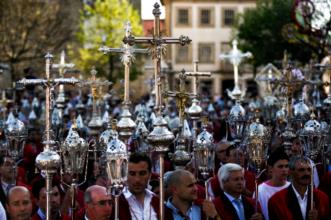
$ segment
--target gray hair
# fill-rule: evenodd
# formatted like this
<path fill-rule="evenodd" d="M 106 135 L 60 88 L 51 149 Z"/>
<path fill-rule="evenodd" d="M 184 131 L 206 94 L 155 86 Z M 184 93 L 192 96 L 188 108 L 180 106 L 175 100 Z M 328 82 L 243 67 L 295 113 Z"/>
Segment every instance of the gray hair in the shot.
<path fill-rule="evenodd" d="M 89 187 L 88 187 L 85 192 L 84 195 L 84 202 L 87 204 L 94 202 L 92 200 L 92 192 L 100 192 L 106 190 L 107 190 L 106 187 L 101 186 L 97 185 L 93 185 Z"/>
<path fill-rule="evenodd" d="M 218 169 L 218 174 L 217 174 L 220 185 L 223 191 L 223 183 L 229 180 L 230 174 L 232 172 L 236 171 L 240 171 L 244 172 L 243 168 L 239 165 L 234 163 L 228 163 L 220 167 L 219 171 Z"/>
<path fill-rule="evenodd" d="M 310 161 L 307 157 L 303 156 L 292 156 L 289 161 L 289 169 L 291 170 L 295 170 L 295 167 L 298 162 L 307 163 L 310 165 Z"/>

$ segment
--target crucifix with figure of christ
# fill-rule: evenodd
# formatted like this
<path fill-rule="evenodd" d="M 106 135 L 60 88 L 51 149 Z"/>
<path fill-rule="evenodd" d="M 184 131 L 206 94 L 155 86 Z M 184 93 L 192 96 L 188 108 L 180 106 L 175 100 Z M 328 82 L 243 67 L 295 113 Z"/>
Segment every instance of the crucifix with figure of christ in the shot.
<path fill-rule="evenodd" d="M 196 94 L 192 93 L 187 93 L 185 90 L 185 86 L 186 74 L 184 68 L 179 74 L 179 79 L 180 83 L 179 84 L 179 91 L 168 91 L 164 92 L 164 95 L 167 97 L 174 97 L 176 100 L 177 105 L 179 113 L 180 123 L 181 128 L 183 126 L 184 116 L 186 105 L 188 101 L 188 99 L 197 97 L 196 96 Z"/>
<path fill-rule="evenodd" d="M 179 44 L 183 46 L 190 43 L 192 41 L 186 36 L 180 36 L 179 38 L 167 37 L 162 37 L 160 33 L 160 15 L 161 13 L 159 4 L 155 2 L 153 11 L 154 19 L 154 33 L 152 37 L 136 37 L 132 35 L 126 36 L 122 41 L 130 45 L 139 44 L 151 44 L 150 50 L 152 57 L 154 61 L 154 65 L 155 89 L 156 98 L 155 103 L 155 109 L 157 114 L 160 114 L 162 105 L 161 94 L 160 88 L 161 84 L 159 83 L 160 79 L 161 65 L 161 57 L 165 52 L 165 45 L 170 44 Z"/>

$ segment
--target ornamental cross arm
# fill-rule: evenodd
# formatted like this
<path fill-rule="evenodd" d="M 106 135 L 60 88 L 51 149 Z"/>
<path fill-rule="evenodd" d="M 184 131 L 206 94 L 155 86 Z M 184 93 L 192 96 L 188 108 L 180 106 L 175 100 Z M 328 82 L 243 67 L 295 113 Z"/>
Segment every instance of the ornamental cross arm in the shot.
<path fill-rule="evenodd" d="M 132 36 L 128 36 L 124 37 L 123 41 L 125 44 L 129 44 L 131 46 L 135 44 L 150 44 L 154 45 L 167 44 L 179 44 L 182 46 L 183 46 L 190 43 L 192 40 L 187 36 L 183 36 L 182 34 L 179 38 L 167 37 L 137 37 L 130 35 Z"/>
<path fill-rule="evenodd" d="M 24 78 L 16 82 L 16 89 L 21 89 L 26 87 L 24 86 L 31 85 L 45 85 L 43 86 L 47 85 L 47 82 L 49 82 L 45 79 L 28 79 Z"/>
<path fill-rule="evenodd" d="M 209 77 L 211 76 L 211 72 L 185 72 L 186 77 L 187 76 L 198 77 L 202 76 L 203 77 Z"/>

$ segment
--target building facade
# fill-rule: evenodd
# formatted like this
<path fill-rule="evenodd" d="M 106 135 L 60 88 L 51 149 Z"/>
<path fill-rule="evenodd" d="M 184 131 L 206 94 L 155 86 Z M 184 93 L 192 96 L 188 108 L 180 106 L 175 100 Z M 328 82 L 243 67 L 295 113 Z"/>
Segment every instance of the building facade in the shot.
<path fill-rule="evenodd" d="M 208 71 L 212 72 L 212 78 L 200 78 L 200 92 L 205 92 L 216 95 L 223 95 L 226 89 L 232 90 L 233 86 L 233 66 L 227 61 L 222 61 L 218 58 L 220 53 L 228 53 L 231 49 L 231 42 L 235 35 L 233 28 L 239 13 L 243 13 L 246 9 L 255 7 L 257 1 L 253 0 L 163 0 L 162 3 L 164 4 L 166 13 L 165 24 L 167 36 L 177 37 L 181 35 L 189 36 L 192 40 L 191 45 L 183 47 L 176 45 L 172 45 L 168 53 L 167 59 L 172 62 L 173 71 L 179 71 L 183 69 L 189 71 L 193 70 L 193 60 L 199 60 L 199 71 Z M 244 90 L 253 80 L 252 70 L 245 65 L 239 66 L 240 76 L 240 83 Z"/>

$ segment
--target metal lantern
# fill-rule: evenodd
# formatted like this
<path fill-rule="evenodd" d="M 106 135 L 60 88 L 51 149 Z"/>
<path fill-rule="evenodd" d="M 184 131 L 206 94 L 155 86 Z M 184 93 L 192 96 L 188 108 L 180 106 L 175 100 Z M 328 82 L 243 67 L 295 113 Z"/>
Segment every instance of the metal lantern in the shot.
<path fill-rule="evenodd" d="M 310 113 L 308 106 L 301 100 L 301 101 L 294 105 L 293 107 L 294 111 L 293 112 L 293 119 L 297 126 L 297 128 L 301 129 L 307 120 L 309 119 Z"/>
<path fill-rule="evenodd" d="M 88 149 L 88 145 L 86 141 L 82 138 L 81 138 L 76 130 L 76 126 L 77 125 L 73 124 L 69 131 L 68 135 L 65 140 L 61 146 L 61 150 L 63 157 L 65 172 L 72 175 L 79 174 L 83 173 L 87 155 Z"/>
<path fill-rule="evenodd" d="M 314 119 L 314 115 L 312 113 L 311 119 L 305 123 L 305 124 L 299 135 L 301 141 L 303 145 L 304 151 L 306 155 L 307 156 L 313 160 L 317 157 L 325 143 L 326 135 L 324 131 L 322 130 L 321 125 L 318 121 Z"/>
<path fill-rule="evenodd" d="M 196 142 L 194 150 L 195 159 L 198 170 L 204 179 L 206 179 L 209 175 L 211 170 L 212 172 L 214 168 L 214 153 L 215 155 L 214 148 L 214 142 L 213 135 L 206 130 L 206 127 L 204 127 L 202 132 L 197 136 Z"/>
<path fill-rule="evenodd" d="M 269 141 L 270 135 L 266 127 L 260 123 L 258 118 L 256 118 L 254 122 L 249 125 L 247 129 L 247 134 L 248 144 L 246 149 L 248 153 L 249 157 L 249 160 L 254 164 L 257 169 L 257 173 L 261 172 L 260 171 L 260 168 L 262 164 L 266 157 L 267 151 L 266 147 L 267 143 L 268 139 Z"/>
<path fill-rule="evenodd" d="M 22 155 L 23 152 L 24 142 L 26 140 L 28 132 L 23 122 L 11 115 L 8 119 L 6 123 L 5 132 L 5 134 L 9 143 L 8 155 L 12 157 L 15 161 L 16 160 L 23 156 Z"/>
<path fill-rule="evenodd" d="M 128 154 L 126 146 L 122 141 L 118 139 L 118 134 L 114 135 L 112 140 L 108 143 L 106 153 L 106 171 L 108 178 L 111 182 L 110 192 L 115 198 L 115 219 L 118 219 L 118 198 L 122 191 L 127 180 L 128 170 Z"/>
<path fill-rule="evenodd" d="M 112 121 L 108 121 L 107 125 L 107 129 L 101 133 L 100 137 L 99 138 L 99 143 L 101 148 L 104 153 L 107 149 L 107 146 L 109 142 L 113 139 L 114 135 L 118 135 L 117 134 L 116 130 L 113 129 L 113 123 L 115 123 L 115 121 L 111 122 Z"/>
<path fill-rule="evenodd" d="M 155 120 L 153 125 L 153 129 L 151 133 L 148 135 L 147 139 L 149 143 L 152 147 L 155 152 L 161 153 L 165 153 L 169 151 L 169 145 L 175 138 L 172 132 L 171 133 L 167 127 L 167 124 L 163 117 L 159 115 Z"/>
<path fill-rule="evenodd" d="M 144 120 L 142 117 L 138 117 L 137 120 L 137 126 L 134 133 L 133 138 L 135 140 L 136 146 L 136 150 L 140 152 L 148 152 L 149 150 L 148 146 L 146 142 L 146 139 L 148 135 L 148 131 L 149 132 L 144 122 Z"/>
<path fill-rule="evenodd" d="M 279 105 L 279 101 L 278 100 L 275 96 L 270 95 L 265 97 L 264 96 L 263 108 L 264 112 L 264 116 L 265 116 L 267 122 L 270 123 L 275 119 L 277 111 Z"/>
<path fill-rule="evenodd" d="M 106 156 L 107 162 L 107 166 L 106 170 L 108 177 L 111 181 L 112 187 L 116 187 L 116 190 L 121 189 L 124 187 L 124 183 L 127 181 L 128 159 L 128 155 L 126 145 L 119 139 L 117 134 L 115 134 L 112 139 L 107 145 Z M 117 190 L 114 195 L 116 195 L 118 194 L 116 194 Z M 114 193 L 113 190 L 112 193 Z"/>
<path fill-rule="evenodd" d="M 9 148 L 9 144 L 8 141 L 5 136 L 5 126 L 4 122 L 0 119 L 0 155 L 6 155 Z"/>
<path fill-rule="evenodd" d="M 239 101 L 236 101 L 236 104 L 231 108 L 230 113 L 227 119 L 227 123 L 229 124 L 230 129 L 230 133 L 235 142 L 236 143 L 240 143 L 241 140 L 243 136 L 245 126 L 246 118 L 246 114 L 245 110 L 242 106 Z"/>

